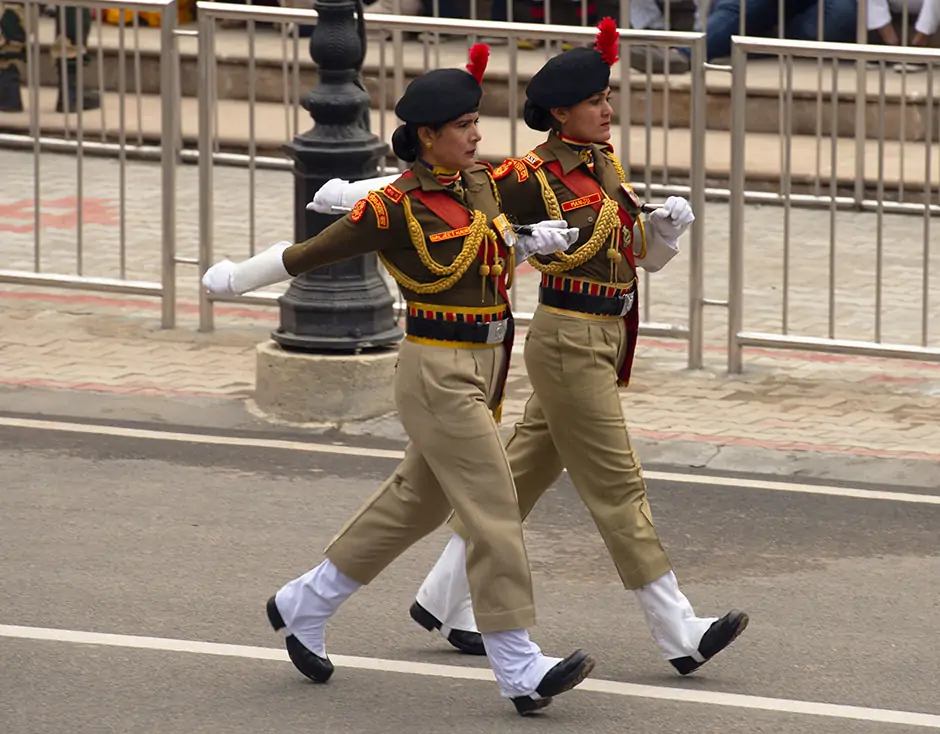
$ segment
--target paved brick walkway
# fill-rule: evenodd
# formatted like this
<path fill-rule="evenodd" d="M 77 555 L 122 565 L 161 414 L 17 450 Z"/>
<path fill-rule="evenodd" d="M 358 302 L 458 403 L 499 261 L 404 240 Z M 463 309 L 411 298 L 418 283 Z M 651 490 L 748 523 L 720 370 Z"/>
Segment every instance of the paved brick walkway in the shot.
<path fill-rule="evenodd" d="M 657 439 L 677 438 L 721 445 L 742 445 L 940 459 L 940 365 L 755 350 L 746 351 L 746 374 L 731 378 L 725 373 L 726 311 L 716 306 L 706 312 L 706 371 L 687 372 L 683 343 L 646 339 L 641 346 L 636 379 L 624 399 L 637 434 Z M 217 333 L 196 333 L 198 279 L 194 266 L 181 265 L 178 272 L 179 324 L 176 330 L 160 331 L 158 303 L 153 301 L 0 285 L 0 383 L 151 394 L 193 394 L 240 398 L 250 396 L 254 380 L 254 347 L 276 323 L 276 309 L 217 306 Z M 256 170 L 253 204 L 248 170 L 218 167 L 215 176 L 215 257 L 246 258 L 253 243 L 258 249 L 291 236 L 292 177 L 287 171 Z M 935 236 L 918 217 L 886 216 L 883 222 L 885 275 L 883 339 L 902 343 L 919 344 L 921 328 L 923 243 Z M 874 214 L 836 214 L 836 336 L 867 340 L 873 333 L 875 246 L 879 222 Z M 829 245 L 832 221 L 829 212 L 801 209 L 791 214 L 790 331 L 824 337 L 828 328 Z M 749 207 L 745 223 L 747 286 L 746 330 L 778 331 L 782 299 L 784 211 L 777 207 Z M 120 277 L 121 205 L 119 161 L 88 157 L 83 161 L 83 274 L 91 276 Z M 77 273 L 77 162 L 73 156 L 42 154 L 40 172 L 40 261 L 43 272 Z M 126 249 L 124 277 L 152 282 L 160 277 L 160 168 L 156 163 L 128 163 L 123 216 Z M 0 195 L 0 269 L 34 269 L 33 162 L 31 153 L 5 151 Z M 644 288 L 643 310 L 647 322 L 685 324 L 687 319 L 688 257 L 679 258 Z M 706 297 L 726 298 L 728 263 L 728 206 L 710 203 L 703 219 L 705 227 Z M 196 257 L 199 227 L 198 168 L 182 164 L 177 171 L 177 249 L 180 256 Z M 528 390 L 521 358 L 516 359 L 506 416 L 509 421 L 519 414 Z M 520 273 L 517 309 L 533 310 L 537 273 Z M 940 307 L 935 296 L 927 305 L 935 323 Z M 940 273 L 933 267 L 931 287 L 940 294 Z M 929 343 L 940 345 L 935 328 Z"/>
<path fill-rule="evenodd" d="M 922 459 L 940 462 L 940 365 L 754 350 L 744 375 L 729 377 L 723 372 L 721 348 L 710 346 L 707 370 L 687 372 L 682 343 L 648 339 L 642 341 L 634 380 L 622 397 L 636 435 L 659 441 L 682 440 L 717 446 L 748 446 L 790 451 L 825 451 L 850 455 Z M 270 309 L 218 307 L 227 326 L 213 334 L 195 333 L 195 307 L 182 308 L 179 329 L 160 331 L 158 306 L 154 301 L 34 291 L 9 286 L 0 289 L 0 385 L 46 387 L 146 395 L 195 395 L 237 399 L 249 398 L 254 385 L 254 347 L 276 324 Z M 507 426 L 521 414 L 529 389 L 521 356 L 515 357 L 505 412 Z"/>

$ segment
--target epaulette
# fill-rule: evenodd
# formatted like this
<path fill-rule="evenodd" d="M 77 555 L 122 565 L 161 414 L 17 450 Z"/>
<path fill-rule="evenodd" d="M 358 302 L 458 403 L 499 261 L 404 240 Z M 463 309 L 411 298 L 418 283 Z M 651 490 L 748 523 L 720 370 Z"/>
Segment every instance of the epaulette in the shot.
<path fill-rule="evenodd" d="M 405 195 L 403 191 L 392 184 L 388 184 L 384 187 L 383 192 L 388 199 L 394 203 L 398 204 Z"/>
<path fill-rule="evenodd" d="M 350 215 L 351 222 L 359 222 L 364 215 L 367 206 L 371 206 L 376 216 L 376 226 L 380 229 L 389 229 L 389 218 L 387 209 L 383 200 L 378 191 L 370 191 L 366 197 L 358 201 L 353 208 Z"/>
<path fill-rule="evenodd" d="M 473 166 L 468 170 L 473 171 L 482 169 L 486 170 L 492 174 L 494 170 L 493 166 L 487 161 L 477 160 Z"/>
<path fill-rule="evenodd" d="M 523 158 L 525 163 L 534 170 L 538 170 L 543 165 L 544 161 L 534 150 L 530 150 Z"/>
<path fill-rule="evenodd" d="M 511 171 L 515 170 L 517 177 L 517 181 L 521 183 L 528 179 L 529 173 L 525 163 L 521 159 L 515 158 L 510 158 L 505 161 L 493 171 L 493 177 L 498 180 L 506 177 Z"/>

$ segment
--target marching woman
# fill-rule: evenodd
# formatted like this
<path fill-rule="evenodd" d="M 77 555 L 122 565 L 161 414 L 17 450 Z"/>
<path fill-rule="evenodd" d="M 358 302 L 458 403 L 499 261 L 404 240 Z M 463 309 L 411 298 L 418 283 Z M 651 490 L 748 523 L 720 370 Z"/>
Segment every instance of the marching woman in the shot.
<path fill-rule="evenodd" d="M 338 607 L 410 546 L 441 525 L 453 510 L 466 532 L 464 571 L 481 640 L 503 697 L 511 698 L 519 714 L 530 714 L 582 681 L 594 666 L 593 658 L 579 650 L 562 660 L 545 656 L 527 634 L 535 619 L 532 586 L 512 476 L 496 424 L 506 377 L 514 327 L 506 293 L 514 266 L 514 251 L 521 256 L 565 250 L 578 235 L 560 220 L 535 223 L 514 243 L 513 229 L 500 216 L 500 198 L 489 167 L 475 162 L 481 81 L 488 54 L 486 45 L 472 48 L 468 68 L 435 70 L 413 80 L 395 108 L 403 123 L 391 138 L 397 155 L 412 165 L 394 184 L 368 194 L 351 212 L 312 238 L 299 244 L 280 243 L 243 263 L 220 262 L 207 271 L 202 282 L 215 294 L 240 294 L 343 259 L 376 251 L 401 288 L 408 303 L 407 334 L 400 351 L 394 386 L 399 416 L 410 438 L 403 462 L 328 546 L 322 564 L 284 585 L 267 603 L 268 618 L 275 630 L 284 630 L 289 657 L 300 672 L 316 682 L 326 682 L 334 672 L 325 647 L 325 625 Z"/>
<path fill-rule="evenodd" d="M 595 48 L 576 48 L 554 57 L 532 78 L 526 90 L 525 121 L 530 128 L 548 133 L 545 141 L 520 159 L 509 159 L 494 171 L 504 213 L 518 221 L 565 220 L 580 231 L 580 238 L 565 252 L 532 255 L 528 262 L 542 273 L 538 306 L 525 340 L 525 364 L 534 391 L 506 447 L 523 519 L 565 468 L 596 524 L 625 588 L 634 591 L 661 652 L 680 674 L 689 674 L 732 642 L 747 626 L 748 615 L 734 610 L 721 618 L 698 618 L 681 590 L 653 522 L 640 463 L 633 449 L 617 388 L 629 383 L 638 331 L 637 267 L 656 272 L 678 252 L 678 239 L 695 218 L 686 200 L 672 196 L 644 222 L 640 216 L 641 205 L 611 147 L 610 66 L 617 61 L 619 35 L 612 19 L 600 22 Z M 419 591 L 410 615 L 427 629 L 439 629 L 453 640 L 457 629 L 465 651 L 473 652 L 473 610 L 469 604 L 464 560 L 468 530 L 458 515 L 450 523 L 455 533 Z"/>

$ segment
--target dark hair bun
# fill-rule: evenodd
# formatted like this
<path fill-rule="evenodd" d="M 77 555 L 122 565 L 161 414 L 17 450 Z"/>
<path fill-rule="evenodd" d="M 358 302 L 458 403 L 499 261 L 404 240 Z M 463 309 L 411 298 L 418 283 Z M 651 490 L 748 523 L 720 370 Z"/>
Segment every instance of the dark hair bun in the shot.
<path fill-rule="evenodd" d="M 391 138 L 392 148 L 396 156 L 402 160 L 409 163 L 414 162 L 418 157 L 419 143 L 415 129 L 406 124 L 398 127 L 393 133 Z"/>
<path fill-rule="evenodd" d="M 549 110 L 527 99 L 524 106 L 524 120 L 527 126 L 536 131 L 547 131 L 551 129 L 552 120 L 552 116 Z"/>

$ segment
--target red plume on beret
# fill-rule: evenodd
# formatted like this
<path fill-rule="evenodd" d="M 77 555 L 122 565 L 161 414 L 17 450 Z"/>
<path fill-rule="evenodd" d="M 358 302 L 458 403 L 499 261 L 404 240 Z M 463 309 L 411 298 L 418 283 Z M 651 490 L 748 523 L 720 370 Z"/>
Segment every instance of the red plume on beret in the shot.
<path fill-rule="evenodd" d="M 475 78 L 478 84 L 482 84 L 483 76 L 488 62 L 490 49 L 488 45 L 483 43 L 476 43 L 468 50 L 469 62 L 466 67 L 468 72 Z"/>
<path fill-rule="evenodd" d="M 605 17 L 599 23 L 594 47 L 601 55 L 605 63 L 610 67 L 619 60 L 619 33 L 617 29 L 616 22 L 610 17 Z"/>

